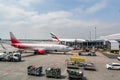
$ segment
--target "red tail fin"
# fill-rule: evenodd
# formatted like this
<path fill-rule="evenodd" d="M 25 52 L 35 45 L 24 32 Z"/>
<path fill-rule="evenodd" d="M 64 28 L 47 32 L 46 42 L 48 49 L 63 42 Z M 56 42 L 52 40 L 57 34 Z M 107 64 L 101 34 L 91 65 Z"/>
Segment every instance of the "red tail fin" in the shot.
<path fill-rule="evenodd" d="M 15 37 L 11 31 L 10 34 L 11 42 L 12 44 L 16 43 L 20 43 Z"/>

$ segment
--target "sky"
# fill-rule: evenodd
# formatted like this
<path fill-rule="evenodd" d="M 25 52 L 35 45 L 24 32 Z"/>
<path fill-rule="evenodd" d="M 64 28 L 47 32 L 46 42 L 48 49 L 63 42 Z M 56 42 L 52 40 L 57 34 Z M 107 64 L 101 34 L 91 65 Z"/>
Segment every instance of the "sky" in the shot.
<path fill-rule="evenodd" d="M 50 34 L 48 33 L 52 32 L 56 34 L 59 38 L 78 38 L 90 40 L 88 39 L 92 38 L 90 39 L 95 39 L 95 31 L 96 33 L 96 37 L 99 38 L 100 36 L 104 36 L 112 34 L 120 33 L 120 0 L 0 0 L 0 38 L 5 39 L 9 39 L 9 32 L 13 32 L 17 39 L 51 39 Z M 95 28 L 96 26 L 96 30 Z"/>

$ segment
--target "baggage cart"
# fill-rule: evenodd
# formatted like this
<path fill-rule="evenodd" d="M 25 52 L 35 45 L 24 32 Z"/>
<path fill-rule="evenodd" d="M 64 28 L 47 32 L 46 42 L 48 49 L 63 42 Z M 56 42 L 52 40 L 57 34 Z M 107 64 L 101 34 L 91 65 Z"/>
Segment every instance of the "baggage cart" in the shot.
<path fill-rule="evenodd" d="M 69 80 L 83 80 L 83 71 L 76 69 L 67 69 L 68 76 Z"/>
<path fill-rule="evenodd" d="M 56 68 L 52 67 L 53 68 L 48 67 L 50 68 L 46 68 L 45 73 L 46 71 L 46 77 L 59 78 L 61 77 L 61 69 L 60 68 Z"/>
<path fill-rule="evenodd" d="M 41 76 L 42 72 L 42 66 L 38 67 L 37 67 L 33 65 L 27 67 L 28 75 L 30 75 Z"/>

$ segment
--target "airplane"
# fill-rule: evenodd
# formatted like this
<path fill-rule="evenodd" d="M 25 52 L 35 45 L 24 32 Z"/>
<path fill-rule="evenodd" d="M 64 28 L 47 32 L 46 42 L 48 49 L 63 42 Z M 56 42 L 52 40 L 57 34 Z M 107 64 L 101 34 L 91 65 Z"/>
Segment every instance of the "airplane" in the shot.
<path fill-rule="evenodd" d="M 82 39 L 62 39 L 57 36 L 52 32 L 50 34 L 53 40 L 60 42 L 62 41 L 67 42 L 73 42 L 77 41 L 78 42 L 82 42 L 86 40 Z"/>
<path fill-rule="evenodd" d="M 63 53 L 73 50 L 73 48 L 63 45 L 57 44 L 46 44 L 40 43 L 42 44 L 37 44 L 33 43 L 35 44 L 31 43 L 23 43 L 17 40 L 13 33 L 11 32 L 10 31 L 11 44 L 12 46 L 17 48 L 20 49 L 24 49 L 25 51 L 25 49 L 29 50 L 33 50 L 34 52 L 34 54 L 45 54 L 47 52 L 65 52 Z"/>

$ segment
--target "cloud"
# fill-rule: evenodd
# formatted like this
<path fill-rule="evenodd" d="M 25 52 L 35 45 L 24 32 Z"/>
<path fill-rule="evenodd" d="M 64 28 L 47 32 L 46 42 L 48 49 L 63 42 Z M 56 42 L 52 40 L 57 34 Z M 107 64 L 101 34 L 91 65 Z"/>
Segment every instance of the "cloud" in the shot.
<path fill-rule="evenodd" d="M 32 5 L 30 4 L 41 2 L 45 0 L 18 0 L 18 3 L 22 6 L 26 6 L 24 7 L 29 6 Z"/>
<path fill-rule="evenodd" d="M 94 0 L 79 0 L 79 1 L 81 5 L 71 10 L 74 12 L 76 12 L 88 15 L 89 14 L 94 14 L 99 11 L 107 7 L 108 1 L 106 0 L 96 0 L 98 1 Z M 82 5 L 82 3 L 83 3 L 83 4 Z"/>
<path fill-rule="evenodd" d="M 92 14 L 106 7 L 107 6 L 107 2 L 103 3 L 105 2 L 103 0 L 99 2 L 92 4 L 94 5 L 89 5 L 78 8 L 77 6 L 76 10 L 76 14 L 74 11 L 60 10 L 52 11 L 48 11 L 45 13 L 40 13 L 38 9 L 34 10 L 32 6 L 33 0 L 26 0 L 25 4 L 23 3 L 22 5 L 23 0 L 14 0 L 18 2 L 16 2 L 12 3 L 8 5 L 8 3 L 0 3 L 0 18 L 1 16 L 0 22 L 1 20 L 0 27 L 1 25 L 0 29 L 1 35 L 7 33 L 11 31 L 15 33 L 16 34 L 18 38 L 26 38 L 41 39 L 48 38 L 50 37 L 49 32 L 53 32 L 60 36 L 61 37 L 66 38 L 64 37 L 71 38 L 81 38 L 88 39 L 88 37 L 90 30 L 94 35 L 94 27 L 97 27 L 97 36 L 104 35 L 111 33 L 119 32 L 118 26 L 120 26 L 120 24 L 119 23 L 107 22 L 100 20 L 96 18 L 85 19 L 79 18 L 79 16 L 84 16 L 80 14 L 79 13 L 81 13 L 85 14 L 85 16 L 88 16 L 88 14 Z M 76 20 L 75 16 L 76 16 L 75 14 L 79 15 L 78 18 Z M 8 36 L 3 36 L 3 38 L 9 38 L 9 34 Z M 35 2 L 35 4 L 38 0 L 34 0 Z M 80 9 L 81 12 L 78 13 L 79 9 Z M 28 8 L 26 8 L 24 7 L 28 7 Z M 29 9 L 28 9 L 29 7 L 31 8 Z M 87 0 L 89 1 L 91 0 Z M 17 5 L 18 3 L 19 5 Z M 39 0 L 40 1 L 42 0 Z M 105 31 L 106 30 L 108 31 Z M 26 36 L 28 37 L 25 37 Z"/>
<path fill-rule="evenodd" d="M 97 0 L 77 0 L 77 1 L 85 3 L 89 3 Z"/>
<path fill-rule="evenodd" d="M 89 13 L 94 13 L 106 7 L 107 4 L 105 0 L 104 2 L 103 0 L 101 2 L 97 3 L 90 7 L 86 9 L 86 12 Z"/>
<path fill-rule="evenodd" d="M 91 20 L 74 19 L 72 17 L 74 16 L 73 13 L 66 11 L 57 11 L 45 13 L 40 14 L 36 12 L 28 11 L 23 10 L 25 9 L 20 9 L 16 7 L 15 9 L 10 7 L 11 11 L 19 11 L 15 14 L 12 12 L 11 15 L 14 15 L 10 17 L 7 15 L 7 13 L 5 17 L 7 16 L 10 18 L 6 18 L 6 21 L 5 21 L 1 23 L 0 22 L 0 26 L 4 26 L 5 27 L 0 29 L 4 31 L 3 33 L 6 32 L 13 31 L 15 33 L 19 34 L 18 37 L 23 38 L 25 37 L 21 37 L 26 35 L 28 39 L 29 38 L 37 39 L 39 38 L 43 39 L 45 38 L 49 38 L 49 32 L 54 32 L 61 36 L 59 37 L 76 38 L 81 38 L 88 39 L 89 31 L 93 31 L 92 34 L 94 34 L 94 28 L 96 25 L 97 29 L 97 35 L 107 34 L 107 32 L 105 34 L 104 30 L 104 29 L 108 30 L 111 29 L 112 31 L 113 27 L 113 26 L 117 26 L 120 24 L 114 23 L 107 23 L 96 19 L 96 20 L 91 19 Z M 21 18 L 22 16 L 22 19 L 16 21 L 12 21 L 12 19 Z M 20 13 L 24 13 L 22 15 L 18 14 Z M 8 10 L 8 14 L 10 10 L 7 9 L 5 9 Z M 6 26 L 7 30 L 4 30 Z M 22 35 L 23 32 L 25 35 Z M 40 35 L 37 34 L 41 33 L 40 34 Z M 64 37 L 62 36 L 63 34 L 64 36 Z M 26 16 L 28 17 L 23 17 Z"/>
<path fill-rule="evenodd" d="M 0 17 L 7 19 L 12 19 L 17 18 L 21 19 L 22 18 L 30 17 L 30 16 L 35 14 L 35 12 L 29 11 L 24 10 L 26 9 L 18 8 L 19 7 L 12 5 L 14 6 L 8 6 L 0 4 L 0 10 L 1 14 L 0 12 Z"/>
<path fill-rule="evenodd" d="M 68 12 L 64 11 L 58 11 L 54 12 L 50 12 L 45 14 L 38 14 L 31 17 L 31 22 L 32 22 L 37 25 L 38 25 L 39 28 L 41 24 L 41 26 L 51 26 L 48 24 L 53 24 L 53 27 L 56 23 L 57 24 L 61 22 L 61 20 L 63 20 L 71 16 L 72 14 Z M 58 21 L 59 21 L 59 22 L 58 23 Z"/>
<path fill-rule="evenodd" d="M 8 5 L 12 5 L 24 7 L 28 7 L 33 4 L 36 3 L 41 3 L 47 0 L 0 0 L 0 3 Z"/>

